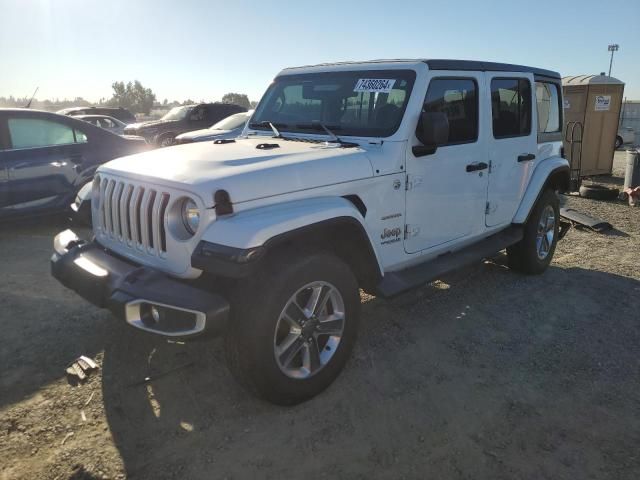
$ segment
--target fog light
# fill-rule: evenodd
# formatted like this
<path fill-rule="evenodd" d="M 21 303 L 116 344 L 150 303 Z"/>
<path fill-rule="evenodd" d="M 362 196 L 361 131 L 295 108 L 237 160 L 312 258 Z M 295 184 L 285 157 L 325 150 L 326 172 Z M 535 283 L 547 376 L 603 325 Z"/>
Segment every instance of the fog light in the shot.
<path fill-rule="evenodd" d="M 141 319 L 144 324 L 152 328 L 157 327 L 163 318 L 164 309 L 158 306 L 145 303 L 141 305 Z"/>
<path fill-rule="evenodd" d="M 54 251 L 60 255 L 62 255 L 67 252 L 67 248 L 70 243 L 75 242 L 79 240 L 73 231 L 68 229 L 55 236 L 54 240 Z"/>

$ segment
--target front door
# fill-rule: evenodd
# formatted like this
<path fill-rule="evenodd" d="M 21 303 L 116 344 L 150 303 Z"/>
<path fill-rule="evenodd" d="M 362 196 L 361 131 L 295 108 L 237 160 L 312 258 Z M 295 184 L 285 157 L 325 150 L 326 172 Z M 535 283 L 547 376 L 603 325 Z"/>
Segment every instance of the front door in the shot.
<path fill-rule="evenodd" d="M 489 227 L 510 224 L 519 206 L 536 164 L 537 140 L 537 129 L 533 125 L 534 85 L 532 75 L 523 73 L 510 75 L 486 73 L 486 82 L 491 92 L 492 133 L 489 137 L 489 159 L 491 163 L 487 203 L 486 225 Z"/>
<path fill-rule="evenodd" d="M 466 72 L 439 72 L 431 78 L 423 108 L 427 112 L 441 112 L 447 116 L 449 127 L 448 141 L 431 154 L 420 156 L 420 150 L 408 149 L 407 172 L 405 252 L 412 253 L 438 246 L 475 234 L 484 229 L 484 217 L 486 197 L 488 165 L 486 141 L 486 118 L 481 113 L 487 108 L 480 101 L 484 87 L 484 75 Z M 414 137 L 413 146 L 419 146 L 420 142 Z"/>
<path fill-rule="evenodd" d="M 3 157 L 4 156 L 0 145 L 0 209 L 8 205 L 9 197 L 9 182 L 8 171 L 6 167 L 6 162 Z"/>
<path fill-rule="evenodd" d="M 83 142 L 87 141 L 83 134 L 64 124 L 45 119 L 17 117 L 7 119 L 7 127 L 11 143 L 11 148 L 2 152 L 2 161 L 8 173 L 7 196 L 4 207 L 12 210 L 25 209 L 35 209 L 53 206 L 74 192 L 74 183 L 78 175 L 76 169 L 83 159 Z"/>

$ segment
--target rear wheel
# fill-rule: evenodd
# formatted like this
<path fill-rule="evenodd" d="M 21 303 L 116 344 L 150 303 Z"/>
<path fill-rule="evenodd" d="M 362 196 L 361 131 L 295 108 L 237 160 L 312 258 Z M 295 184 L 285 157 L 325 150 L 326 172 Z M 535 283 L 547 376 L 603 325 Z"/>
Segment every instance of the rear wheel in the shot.
<path fill-rule="evenodd" d="M 618 149 L 623 145 L 623 141 L 622 137 L 618 136 L 617 135 L 615 142 L 615 148 Z"/>
<path fill-rule="evenodd" d="M 548 188 L 543 193 L 536 204 L 524 228 L 524 236 L 521 241 L 507 249 L 509 268 L 528 274 L 538 274 L 544 272 L 550 263 L 554 254 L 559 234 L 559 201 L 555 192 Z"/>
<path fill-rule="evenodd" d="M 175 137 L 171 134 L 169 135 L 165 135 L 161 137 L 158 141 L 158 145 L 161 147 L 166 147 L 171 146 L 175 144 Z"/>
<path fill-rule="evenodd" d="M 356 338 L 360 304 L 357 282 L 349 267 L 331 253 L 312 253 L 307 255 L 281 256 L 256 278 L 253 284 L 239 293 L 245 300 L 234 302 L 235 315 L 226 338 L 226 352 L 228 365 L 236 379 L 256 395 L 277 404 L 289 405 L 299 403 L 316 395 L 329 386 L 338 375 L 346 363 Z"/>

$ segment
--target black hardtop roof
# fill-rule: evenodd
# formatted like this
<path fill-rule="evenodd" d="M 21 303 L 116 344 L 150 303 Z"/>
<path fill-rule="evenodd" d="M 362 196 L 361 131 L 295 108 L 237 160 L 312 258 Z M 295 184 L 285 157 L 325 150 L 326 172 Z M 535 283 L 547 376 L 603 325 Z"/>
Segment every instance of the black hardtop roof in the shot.
<path fill-rule="evenodd" d="M 313 67 L 356 64 L 379 63 L 390 63 L 397 62 L 401 63 L 414 62 L 419 62 L 426 63 L 430 70 L 454 70 L 477 71 L 525 72 L 560 80 L 560 74 L 554 71 L 533 67 L 513 64 L 481 61 L 469 60 L 441 59 L 377 59 L 379 60 L 357 61 L 350 61 L 301 66 L 302 67 L 293 67 L 290 69 Z"/>
<path fill-rule="evenodd" d="M 557 79 L 561 78 L 559 73 L 554 71 L 521 65 L 502 63 L 478 61 L 443 59 L 436 59 L 432 60 L 422 60 L 428 65 L 430 70 L 464 70 L 487 71 L 527 72 L 533 73 L 535 75 L 539 75 Z"/>

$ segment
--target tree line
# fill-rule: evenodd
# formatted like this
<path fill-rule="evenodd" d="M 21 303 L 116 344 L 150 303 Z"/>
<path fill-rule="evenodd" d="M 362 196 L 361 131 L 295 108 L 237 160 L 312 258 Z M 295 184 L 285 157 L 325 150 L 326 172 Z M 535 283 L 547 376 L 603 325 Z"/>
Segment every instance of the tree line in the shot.
<path fill-rule="evenodd" d="M 55 110 L 76 106 L 88 106 L 92 105 L 101 106 L 123 107 L 135 113 L 148 115 L 153 109 L 162 108 L 171 108 L 175 106 L 204 102 L 204 100 L 196 101 L 188 99 L 181 102 L 176 100 L 171 101 L 164 99 L 161 103 L 157 100 L 156 95 L 150 88 L 144 87 L 139 80 L 126 82 L 118 81 L 112 83 L 112 96 L 108 98 L 102 98 L 97 102 L 90 102 L 81 97 L 77 97 L 73 99 L 50 99 L 40 100 L 34 99 L 31 104 L 32 109 Z M 224 95 L 221 100 L 222 103 L 233 103 L 248 108 L 254 108 L 257 102 L 249 100 L 246 94 L 231 92 Z M 0 97 L 0 107 L 18 108 L 26 106 L 31 98 L 28 97 Z"/>

